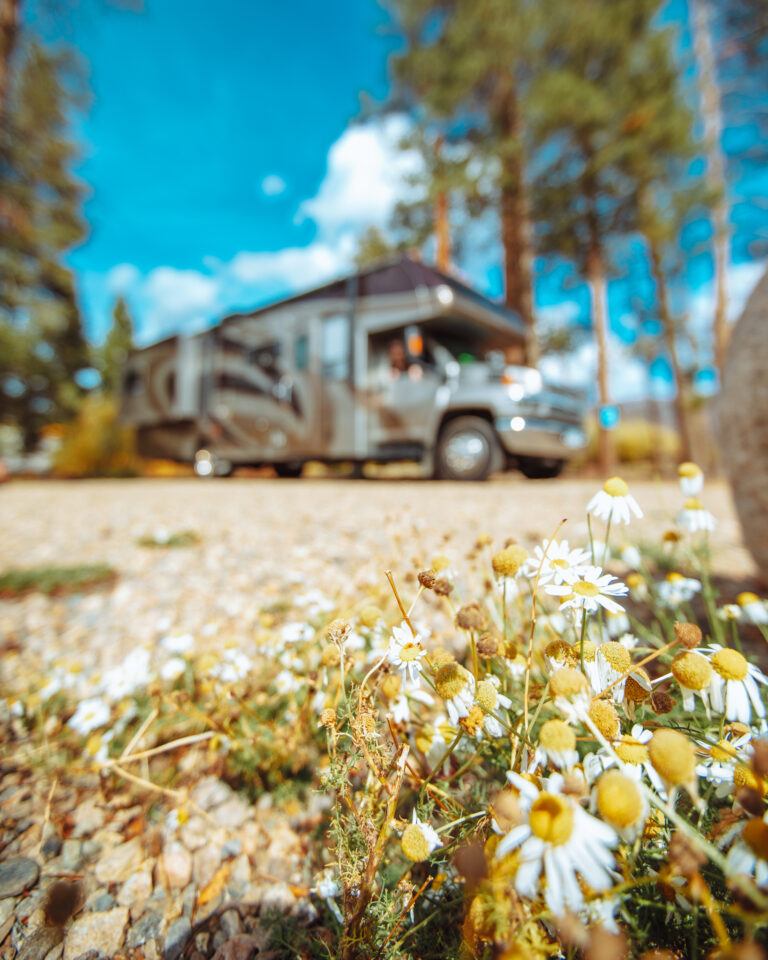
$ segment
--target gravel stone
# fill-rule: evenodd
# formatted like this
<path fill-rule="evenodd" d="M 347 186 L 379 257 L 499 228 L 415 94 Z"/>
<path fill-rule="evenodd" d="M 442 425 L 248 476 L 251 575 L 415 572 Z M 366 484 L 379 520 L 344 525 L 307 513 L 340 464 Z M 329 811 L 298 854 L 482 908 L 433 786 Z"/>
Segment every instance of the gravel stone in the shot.
<path fill-rule="evenodd" d="M 129 916 L 127 907 L 117 907 L 109 911 L 96 913 L 91 912 L 85 913 L 75 920 L 65 939 L 64 960 L 74 960 L 89 949 L 99 951 L 110 957 L 114 956 L 122 944 Z"/>
<path fill-rule="evenodd" d="M 177 841 L 172 841 L 164 850 L 162 856 L 162 865 L 166 875 L 169 886 L 173 888 L 185 888 L 190 880 L 192 872 L 192 857 L 184 845 Z"/>
<path fill-rule="evenodd" d="M 144 856 L 140 838 L 136 837 L 105 852 L 96 864 L 94 870 L 95 875 L 100 882 L 105 884 L 125 882 L 142 864 Z"/>
<path fill-rule="evenodd" d="M 147 901 L 152 892 L 152 864 L 145 864 L 141 869 L 130 877 L 123 885 L 118 894 L 117 899 L 118 904 L 129 908 L 132 919 L 136 919 L 143 911 Z"/>
<path fill-rule="evenodd" d="M 62 842 L 59 837 L 54 835 L 48 837 L 44 842 L 41 849 L 42 855 L 47 859 L 53 858 L 59 856 L 62 848 Z"/>
<path fill-rule="evenodd" d="M 220 928 L 228 938 L 232 938 L 243 931 L 242 921 L 239 912 L 235 909 L 230 909 L 223 912 L 220 918 Z"/>
<path fill-rule="evenodd" d="M 0 899 L 18 895 L 36 883 L 40 873 L 40 868 L 36 861 L 26 857 L 16 857 L 0 863 Z"/>
<path fill-rule="evenodd" d="M 68 872 L 77 872 L 83 863 L 83 844 L 80 840 L 74 839 L 66 839 L 61 846 L 61 864 L 63 869 Z"/>
<path fill-rule="evenodd" d="M 213 960 L 251 960 L 256 954 L 258 950 L 258 941 L 252 936 L 245 934 L 241 934 L 230 939 L 220 947 L 214 955 Z"/>
<path fill-rule="evenodd" d="M 126 947 L 133 948 L 144 945 L 147 941 L 156 939 L 161 936 L 164 924 L 162 916 L 154 911 L 149 910 L 133 926 L 129 931 L 126 938 Z"/>
<path fill-rule="evenodd" d="M 85 905 L 85 911 L 100 912 L 110 911 L 116 904 L 116 897 L 106 889 L 102 888 L 95 891 L 89 897 Z"/>
<path fill-rule="evenodd" d="M 189 920 L 184 917 L 180 917 L 172 922 L 166 935 L 163 956 L 163 960 L 178 960 L 187 943 L 191 936 L 191 925 Z"/>

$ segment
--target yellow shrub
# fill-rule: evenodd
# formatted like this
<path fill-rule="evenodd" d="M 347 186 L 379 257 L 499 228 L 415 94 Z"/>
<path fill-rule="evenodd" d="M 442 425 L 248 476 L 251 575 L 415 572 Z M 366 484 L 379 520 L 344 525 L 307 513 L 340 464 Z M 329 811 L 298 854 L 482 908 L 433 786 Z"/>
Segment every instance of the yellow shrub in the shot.
<path fill-rule="evenodd" d="M 54 458 L 53 474 L 60 477 L 108 477 L 135 476 L 141 472 L 141 461 L 136 452 L 134 432 L 131 428 L 122 425 L 118 422 L 116 405 L 113 399 L 94 395 L 84 400 L 74 422 L 65 427 L 61 445 Z"/>
<path fill-rule="evenodd" d="M 618 461 L 622 463 L 640 463 L 667 459 L 677 460 L 679 450 L 679 438 L 677 432 L 669 427 L 653 423 L 644 419 L 624 419 L 613 432 L 615 441 Z M 598 434 L 596 418 L 592 417 L 587 423 L 588 445 L 580 459 L 582 463 L 596 462 L 598 458 Z"/>

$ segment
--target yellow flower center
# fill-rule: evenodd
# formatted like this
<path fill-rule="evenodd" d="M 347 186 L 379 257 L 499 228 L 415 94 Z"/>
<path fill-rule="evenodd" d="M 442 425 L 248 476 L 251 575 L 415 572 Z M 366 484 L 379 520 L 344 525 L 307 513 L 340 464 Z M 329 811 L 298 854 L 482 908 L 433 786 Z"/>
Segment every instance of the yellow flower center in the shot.
<path fill-rule="evenodd" d="M 598 649 L 599 654 L 616 672 L 621 674 L 627 671 L 631 665 L 631 658 L 629 653 L 626 648 L 616 641 L 609 641 L 600 645 Z"/>
<path fill-rule="evenodd" d="M 368 628 L 373 628 L 382 616 L 381 612 L 377 607 L 369 606 L 363 609 L 360 614 L 360 621 L 362 625 Z"/>
<path fill-rule="evenodd" d="M 701 474 L 701 470 L 698 465 L 692 462 L 682 462 L 678 468 L 678 476 L 682 478 L 694 478 Z"/>
<path fill-rule="evenodd" d="M 578 670 L 574 668 L 562 668 L 553 672 L 550 681 L 550 690 L 554 698 L 561 696 L 571 698 L 587 691 L 587 682 L 585 676 Z"/>
<path fill-rule="evenodd" d="M 699 691 L 709 686 L 712 674 L 712 666 L 705 657 L 695 652 L 683 651 L 674 658 L 671 665 L 671 671 L 680 684 L 688 689 Z"/>
<path fill-rule="evenodd" d="M 595 660 L 597 645 L 595 642 L 585 639 L 583 646 L 583 657 L 586 662 L 591 662 Z"/>
<path fill-rule="evenodd" d="M 415 743 L 419 751 L 424 754 L 428 753 L 430 749 L 435 731 L 433 727 L 429 725 L 425 725 L 415 736 Z"/>
<path fill-rule="evenodd" d="M 619 735 L 620 727 L 620 723 L 618 715 L 612 702 L 607 700 L 594 699 L 590 706 L 589 715 L 593 723 L 604 737 L 610 740 L 614 739 Z"/>
<path fill-rule="evenodd" d="M 567 561 L 559 558 L 550 561 L 550 567 L 556 567 L 560 569 L 569 569 L 570 566 Z"/>
<path fill-rule="evenodd" d="M 684 505 L 684 509 L 690 511 L 699 511 L 704 509 L 700 501 L 696 498 L 690 498 L 685 501 Z"/>
<path fill-rule="evenodd" d="M 470 708 L 469 715 L 460 719 L 459 723 L 462 728 L 470 736 L 475 736 L 483 727 L 485 720 L 485 714 L 481 707 L 476 704 Z"/>
<path fill-rule="evenodd" d="M 444 700 L 451 700 L 462 692 L 467 686 L 471 676 L 466 669 L 455 661 L 441 665 L 435 677 L 435 686 L 438 693 Z"/>
<path fill-rule="evenodd" d="M 645 745 L 636 739 L 628 735 L 623 735 L 619 741 L 613 744 L 614 751 L 621 760 L 625 763 L 637 765 L 647 762 L 649 757 L 647 749 Z"/>
<path fill-rule="evenodd" d="M 755 594 L 751 592 L 741 592 L 737 598 L 737 603 L 741 606 L 745 606 L 751 604 L 760 602 L 760 598 Z"/>
<path fill-rule="evenodd" d="M 629 488 L 625 481 L 618 477 L 613 477 L 606 481 L 602 489 L 611 497 L 625 497 L 629 492 Z"/>
<path fill-rule="evenodd" d="M 546 751 L 562 752 L 574 750 L 576 743 L 576 738 L 572 729 L 563 721 L 553 718 L 542 725 L 539 735 L 539 743 Z"/>
<path fill-rule="evenodd" d="M 481 681 L 477 684 L 476 695 L 476 701 L 477 705 L 487 712 L 491 712 L 496 708 L 498 701 L 498 695 L 495 687 L 493 683 L 489 681 Z"/>
<path fill-rule="evenodd" d="M 647 688 L 650 687 L 650 679 L 646 671 L 641 667 L 637 667 L 627 679 L 625 685 L 625 699 L 632 703 L 641 703 L 650 697 L 651 691 Z M 635 678 L 635 674 L 646 680 L 648 684 L 648 687 L 644 686 Z"/>
<path fill-rule="evenodd" d="M 566 662 L 570 664 L 575 664 L 576 660 L 576 655 L 574 650 L 570 643 L 562 640 L 553 640 L 545 647 L 545 655 L 553 660 L 558 661 Z"/>
<path fill-rule="evenodd" d="M 631 589 L 635 589 L 641 586 L 645 583 L 643 576 L 638 573 L 634 572 L 627 575 L 626 582 L 627 586 Z"/>
<path fill-rule="evenodd" d="M 628 827 L 638 821 L 643 813 L 643 804 L 640 792 L 634 781 L 618 771 L 609 771 L 600 778 L 597 787 L 597 808 L 601 816 L 607 821 L 620 829 Z"/>
<path fill-rule="evenodd" d="M 680 786 L 691 782 L 694 778 L 696 761 L 693 747 L 689 739 L 681 732 L 668 728 L 660 728 L 653 735 L 648 748 L 651 762 L 656 770 L 665 781 L 674 786 Z"/>
<path fill-rule="evenodd" d="M 499 576 L 512 577 L 516 575 L 528 556 L 527 551 L 519 545 L 514 544 L 500 551 L 493 555 L 492 560 L 493 571 Z"/>
<path fill-rule="evenodd" d="M 598 587 L 594 584 L 584 580 L 579 580 L 572 587 L 574 595 L 576 594 L 587 597 L 593 597 L 598 596 L 600 592 Z"/>
<path fill-rule="evenodd" d="M 743 835 L 743 840 L 760 859 L 768 861 L 768 826 L 762 818 L 753 818 L 747 822 L 744 828 Z"/>
<path fill-rule="evenodd" d="M 764 795 L 766 791 L 766 782 L 762 778 L 757 776 L 752 769 L 743 763 L 738 763 L 734 769 L 734 784 L 738 787 L 747 787 L 755 790 Z"/>
<path fill-rule="evenodd" d="M 542 793 L 533 803 L 530 811 L 529 822 L 532 832 L 545 842 L 555 846 L 565 843 L 569 840 L 573 832 L 574 818 L 573 811 L 570 805 L 564 798 L 554 794 Z"/>
<path fill-rule="evenodd" d="M 678 583 L 686 579 L 679 573 L 674 571 L 667 574 L 666 581 L 672 583 Z"/>
<path fill-rule="evenodd" d="M 710 755 L 713 760 L 717 762 L 724 762 L 733 761 L 736 757 L 736 753 L 726 740 L 720 740 L 717 745 L 710 748 Z"/>
<path fill-rule="evenodd" d="M 748 664 L 744 656 L 735 650 L 729 649 L 723 649 L 716 652 L 712 658 L 712 666 L 725 680 L 743 680 L 747 675 Z"/>
<path fill-rule="evenodd" d="M 419 825 L 413 823 L 408 825 L 402 835 L 401 844 L 402 850 L 409 859 L 415 862 L 426 860 L 429 855 L 429 846 L 426 838 Z"/>
<path fill-rule="evenodd" d="M 407 643 L 401 648 L 399 656 L 402 662 L 408 662 L 416 660 L 422 654 L 422 649 L 420 645 L 413 643 Z"/>

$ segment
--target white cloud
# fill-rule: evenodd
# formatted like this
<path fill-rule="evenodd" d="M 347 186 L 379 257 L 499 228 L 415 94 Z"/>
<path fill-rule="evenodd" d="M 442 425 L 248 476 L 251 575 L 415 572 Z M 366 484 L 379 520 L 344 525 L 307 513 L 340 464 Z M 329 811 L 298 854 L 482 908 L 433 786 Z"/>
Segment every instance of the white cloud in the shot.
<path fill-rule="evenodd" d="M 132 264 L 124 263 L 115 266 L 108 272 L 107 279 L 107 285 L 109 292 L 115 295 L 124 294 L 133 287 L 140 278 L 140 271 Z"/>
<path fill-rule="evenodd" d="M 269 174 L 262 179 L 260 186 L 261 191 L 266 197 L 278 196 L 285 192 L 287 185 L 284 179 L 277 174 Z"/>

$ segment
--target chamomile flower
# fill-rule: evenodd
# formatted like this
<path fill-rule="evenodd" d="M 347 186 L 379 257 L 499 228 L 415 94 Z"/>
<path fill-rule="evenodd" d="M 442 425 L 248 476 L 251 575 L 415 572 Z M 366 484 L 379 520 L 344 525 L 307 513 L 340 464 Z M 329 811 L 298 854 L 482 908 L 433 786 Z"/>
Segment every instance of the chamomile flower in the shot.
<path fill-rule="evenodd" d="M 405 724 L 409 723 L 411 718 L 411 711 L 410 707 L 411 699 L 431 707 L 434 703 L 434 698 L 426 691 L 421 689 L 418 681 L 415 685 L 404 684 L 402 692 L 390 701 L 387 712 L 396 723 Z"/>
<path fill-rule="evenodd" d="M 584 896 L 576 875 L 581 875 L 592 890 L 599 892 L 609 889 L 614 883 L 612 872 L 615 862 L 611 849 L 619 841 L 615 830 L 589 814 L 570 797 L 561 793 L 564 782 L 562 775 L 554 774 L 545 781 L 541 790 L 518 774 L 511 771 L 506 775 L 509 781 L 519 792 L 519 804 L 523 820 L 501 839 L 496 849 L 496 857 L 501 858 L 514 850 L 519 850 L 517 869 L 514 878 L 515 888 L 519 896 L 532 900 L 537 898 L 545 880 L 544 898 L 548 908 L 556 916 L 562 916 L 568 909 L 578 911 L 584 907 Z"/>
<path fill-rule="evenodd" d="M 755 625 L 768 624 L 768 603 L 760 599 L 756 594 L 749 592 L 741 592 L 737 598 L 737 603 L 743 611 L 745 617 Z"/>
<path fill-rule="evenodd" d="M 423 668 L 421 661 L 426 652 L 422 646 L 418 634 L 414 636 L 404 621 L 399 627 L 393 627 L 392 633 L 387 652 L 387 660 L 399 673 L 403 682 L 418 686 L 419 676 Z"/>
<path fill-rule="evenodd" d="M 462 718 L 468 717 L 474 705 L 475 693 L 475 680 L 473 675 L 458 663 L 453 660 L 440 666 L 435 676 L 435 689 L 445 702 L 450 721 L 455 727 Z"/>
<path fill-rule="evenodd" d="M 631 627 L 629 619 L 625 612 L 622 610 L 618 612 L 607 612 L 605 620 L 608 635 L 613 638 L 617 638 L 629 632 Z"/>
<path fill-rule="evenodd" d="M 100 696 L 81 701 L 72 717 L 68 720 L 68 725 L 83 737 L 92 731 L 106 724 L 110 718 L 110 707 Z"/>
<path fill-rule="evenodd" d="M 657 584 L 656 589 L 660 600 L 667 606 L 673 609 L 691 600 L 697 593 L 701 592 L 702 586 L 700 581 L 693 578 L 684 577 L 680 573 L 672 571 L 668 574 L 664 581 Z"/>
<path fill-rule="evenodd" d="M 415 862 L 425 861 L 434 850 L 441 846 L 440 836 L 428 822 L 423 822 L 418 819 L 414 809 L 411 822 L 402 833 L 401 844 L 402 850 L 409 859 Z"/>
<path fill-rule="evenodd" d="M 509 709 L 512 705 L 511 699 L 498 692 L 501 683 L 498 678 L 492 675 L 488 675 L 476 684 L 475 697 L 475 706 L 480 708 L 483 713 L 483 728 L 490 737 L 497 738 L 504 735 L 504 725 L 500 722 L 499 713 L 500 708 Z"/>
<path fill-rule="evenodd" d="M 663 781 L 651 763 L 647 745 L 653 735 L 640 724 L 634 724 L 629 735 L 622 735 L 612 741 L 610 751 L 603 747 L 595 753 L 588 754 L 584 759 L 584 772 L 588 781 L 593 782 L 601 772 L 610 768 L 620 761 L 622 772 L 638 781 L 647 777 L 656 791 L 662 798 L 667 799 Z"/>
<path fill-rule="evenodd" d="M 623 544 L 620 550 L 620 556 L 622 561 L 630 568 L 636 570 L 642 567 L 643 563 L 641 554 L 637 547 L 632 544 Z"/>
<path fill-rule="evenodd" d="M 569 770 L 579 762 L 578 752 L 576 748 L 576 737 L 571 727 L 563 721 L 556 719 L 551 719 L 544 723 L 539 732 L 539 743 L 534 755 L 534 760 L 529 772 L 533 772 L 539 765 L 550 765 L 562 770 Z"/>
<path fill-rule="evenodd" d="M 554 671 L 550 678 L 550 692 L 553 698 L 555 707 L 564 715 L 569 722 L 576 723 L 581 721 L 588 716 L 592 700 L 591 693 L 587 679 L 581 671 L 572 667 L 565 667 Z"/>
<path fill-rule="evenodd" d="M 649 757 L 655 771 L 660 776 L 672 803 L 679 788 L 685 788 L 695 803 L 700 804 L 697 787 L 696 757 L 693 745 L 687 736 L 678 730 L 661 727 L 654 732 L 648 744 Z"/>
<path fill-rule="evenodd" d="M 629 492 L 629 488 L 625 481 L 618 477 L 613 477 L 605 482 L 602 489 L 595 494 L 587 506 L 587 512 L 607 522 L 610 517 L 617 522 L 629 524 L 631 512 L 638 518 L 642 518 L 643 514 L 636 500 Z"/>
<path fill-rule="evenodd" d="M 699 466 L 692 462 L 683 462 L 678 467 L 678 475 L 680 484 L 682 491 L 686 497 L 695 497 L 700 493 L 703 486 L 704 475 Z"/>
<path fill-rule="evenodd" d="M 572 609 L 578 612 L 595 613 L 599 606 L 612 613 L 620 613 L 624 609 L 612 597 L 627 595 L 628 589 L 626 585 L 610 574 L 603 574 L 602 569 L 596 566 L 588 566 L 582 570 L 579 577 L 561 585 L 551 584 L 544 588 L 549 595 L 562 597 L 560 609 Z"/>
<path fill-rule="evenodd" d="M 717 615 L 718 619 L 728 622 L 741 620 L 742 614 L 742 608 L 737 604 L 725 604 L 717 610 Z"/>
<path fill-rule="evenodd" d="M 709 654 L 711 665 L 713 669 L 709 691 L 713 710 L 718 713 L 725 713 L 726 720 L 735 720 L 745 724 L 750 724 L 753 710 L 762 721 L 766 716 L 766 708 L 761 697 L 758 684 L 768 685 L 768 679 L 757 666 L 749 663 L 743 655 L 735 650 L 714 644 L 700 650 L 702 654 Z"/>
<path fill-rule="evenodd" d="M 568 576 L 578 577 L 583 567 L 589 564 L 590 556 L 588 551 L 578 548 L 571 548 L 567 540 L 560 541 L 551 540 L 535 547 L 533 553 L 525 563 L 525 572 L 529 578 L 534 579 L 538 576 L 538 581 L 541 586 L 551 582 L 557 584 L 563 583 Z"/>
<path fill-rule="evenodd" d="M 613 684 L 611 695 L 618 704 L 623 700 L 626 678 L 616 683 L 630 670 L 632 663 L 631 657 L 627 649 L 617 641 L 609 641 L 598 646 L 596 650 L 595 658 L 600 684 L 599 691 L 604 690 Z"/>
<path fill-rule="evenodd" d="M 753 817 L 745 822 L 740 835 L 727 854 L 726 861 L 729 872 L 741 874 L 754 877 L 758 887 L 764 888 L 768 887 L 768 811 L 761 817 Z"/>
<path fill-rule="evenodd" d="M 683 708 L 691 713 L 694 709 L 695 695 L 699 696 L 702 700 L 709 716 L 709 691 L 712 679 L 713 670 L 709 659 L 700 653 L 693 650 L 683 650 L 673 660 L 670 668 L 672 674 L 679 684 L 683 697 Z"/>
<path fill-rule="evenodd" d="M 186 662 L 182 657 L 175 656 L 168 659 L 163 665 L 160 670 L 160 675 L 162 679 L 170 681 L 178 679 L 184 672 L 186 668 Z"/>
<path fill-rule="evenodd" d="M 716 795 L 720 798 L 731 794 L 736 786 L 761 787 L 750 765 L 752 732 L 746 727 L 729 736 L 728 734 L 715 745 L 700 744 L 700 748 L 704 753 L 697 766 L 697 773 L 701 778 L 716 784 Z"/>
<path fill-rule="evenodd" d="M 648 804 L 635 779 L 618 770 L 609 770 L 600 777 L 593 792 L 593 809 L 616 830 L 620 838 L 626 842 L 633 843 L 642 831 L 649 812 Z"/>
<path fill-rule="evenodd" d="M 224 684 L 234 683 L 244 678 L 253 667 L 252 661 L 241 651 L 235 648 L 225 650 L 219 663 L 211 670 L 211 674 L 216 677 Z"/>
<path fill-rule="evenodd" d="M 692 497 L 685 501 L 683 509 L 678 515 L 676 519 L 678 524 L 689 532 L 694 533 L 702 531 L 711 531 L 715 529 L 716 521 L 715 516 L 705 509 L 698 499 Z"/>

